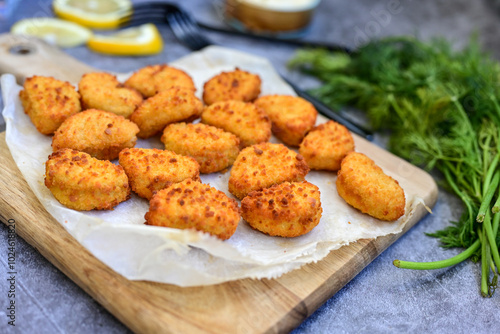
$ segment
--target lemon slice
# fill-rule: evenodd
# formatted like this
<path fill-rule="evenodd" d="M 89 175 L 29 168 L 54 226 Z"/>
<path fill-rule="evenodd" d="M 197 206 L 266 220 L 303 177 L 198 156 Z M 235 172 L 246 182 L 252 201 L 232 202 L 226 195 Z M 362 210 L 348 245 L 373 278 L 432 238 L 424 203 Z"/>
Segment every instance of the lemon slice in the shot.
<path fill-rule="evenodd" d="M 119 20 L 126 14 L 131 12 L 132 4 L 130 0 L 54 0 L 52 5 L 55 14 L 59 17 L 91 28 L 102 29 L 111 29 L 119 27 Z"/>
<path fill-rule="evenodd" d="M 14 34 L 35 36 L 42 39 L 52 44 L 65 48 L 74 47 L 86 43 L 92 35 L 92 32 L 88 29 L 75 23 L 53 18 L 30 18 L 17 21 L 12 27 L 10 32 Z"/>
<path fill-rule="evenodd" d="M 163 40 L 158 30 L 155 25 L 150 23 L 136 27 L 124 29 L 112 35 L 106 35 L 94 34 L 87 44 L 90 49 L 97 52 L 113 55 L 133 55 L 137 56 L 142 55 L 149 55 L 159 53 L 163 48 Z"/>

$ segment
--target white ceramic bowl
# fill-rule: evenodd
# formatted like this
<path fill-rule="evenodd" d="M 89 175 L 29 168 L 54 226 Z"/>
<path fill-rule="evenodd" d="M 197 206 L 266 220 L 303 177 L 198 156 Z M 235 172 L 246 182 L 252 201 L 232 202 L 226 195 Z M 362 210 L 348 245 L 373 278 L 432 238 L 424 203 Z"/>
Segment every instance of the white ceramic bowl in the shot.
<path fill-rule="evenodd" d="M 314 11 L 320 2 L 320 0 L 226 0 L 226 6 L 225 10 L 227 22 L 231 25 L 239 30 L 261 34 L 279 35 L 293 37 L 303 34 L 303 33 L 311 21 Z"/>

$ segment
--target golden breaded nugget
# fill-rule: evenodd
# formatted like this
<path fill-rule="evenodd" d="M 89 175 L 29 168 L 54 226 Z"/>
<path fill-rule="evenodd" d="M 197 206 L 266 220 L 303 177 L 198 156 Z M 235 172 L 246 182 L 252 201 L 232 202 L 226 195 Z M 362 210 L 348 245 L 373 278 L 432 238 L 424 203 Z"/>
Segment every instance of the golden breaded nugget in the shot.
<path fill-rule="evenodd" d="M 78 88 L 81 95 L 82 109 L 97 109 L 114 113 L 123 117 L 128 118 L 141 103 L 143 99 L 141 94 L 134 89 L 123 86 L 113 74 L 101 72 L 88 73 L 83 75 L 79 83 Z"/>
<path fill-rule="evenodd" d="M 375 162 L 362 153 L 351 152 L 342 160 L 341 167 L 338 173 L 336 184 L 339 195 L 349 204 L 362 212 L 381 220 L 391 221 L 396 220 L 404 214 L 405 210 L 405 194 L 398 182 L 391 177 L 385 174 L 381 168 L 375 164 Z"/>
<path fill-rule="evenodd" d="M 109 161 L 105 161 L 92 158 L 89 154 L 70 149 L 61 149 L 51 154 L 46 163 L 45 184 L 60 203 L 71 209 L 86 211 L 95 209 L 100 210 L 109 210 L 130 197 L 130 189 L 128 179 L 122 167 L 114 164 Z"/>
<path fill-rule="evenodd" d="M 148 138 L 162 131 L 168 124 L 184 121 L 189 122 L 199 117 L 203 109 L 203 103 L 195 96 L 193 91 L 189 89 L 179 88 L 171 88 L 155 95 L 144 101 L 131 116 L 131 120 L 139 126 L 140 130 L 138 137 L 143 138 Z"/>
<path fill-rule="evenodd" d="M 88 153 L 95 158 L 102 159 L 112 160 L 117 158 L 120 151 L 125 148 L 134 147 L 137 139 L 136 135 L 139 131 L 137 125 L 121 116 L 112 113 L 94 109 L 90 109 L 71 116 L 64 121 L 55 133 L 52 139 L 52 147 L 54 152 L 62 148 L 69 148 Z"/>
<path fill-rule="evenodd" d="M 146 224 L 150 225 L 170 227 L 180 229 L 193 229 L 211 234 L 223 240 L 229 239 L 234 233 L 240 220 L 240 214 L 237 202 L 222 192 L 208 185 L 188 179 L 178 183 L 174 184 L 166 188 L 155 193 L 150 202 L 150 207 L 145 216 Z"/>
<path fill-rule="evenodd" d="M 241 151 L 232 167 L 228 184 L 229 191 L 239 199 L 241 199 L 248 195 L 251 191 L 260 190 L 288 181 L 288 182 L 303 181 L 309 170 L 304 158 L 282 144 L 262 143 L 245 148 Z"/>
<path fill-rule="evenodd" d="M 53 134 L 66 118 L 76 113 L 81 111 L 80 96 L 75 89 L 70 83 L 58 80 L 51 77 L 33 76 L 25 80 L 23 89 L 19 94 L 24 110 L 40 133 L 47 135 Z"/>
<path fill-rule="evenodd" d="M 263 109 L 271 119 L 272 123 L 272 131 L 274 135 L 288 145 L 293 146 L 298 146 L 308 131 L 313 128 L 317 117 L 317 112 L 314 106 L 306 100 L 300 97 L 285 95 L 267 95 L 256 100 L 255 104 Z"/>
<path fill-rule="evenodd" d="M 186 179 L 190 178 L 196 181 L 200 181 L 199 174 L 199 165 L 193 158 L 176 154 L 174 152 L 156 149 L 134 148 L 128 148 L 121 151 L 119 155 L 119 163 L 124 169 L 129 179 L 132 190 L 140 196 L 150 200 L 154 192 L 170 186 L 171 184 L 180 182 Z"/>
<path fill-rule="evenodd" d="M 175 87 L 180 88 L 184 88 L 196 91 L 194 83 L 191 77 L 185 72 L 179 69 L 163 64 L 156 65 L 145 66 L 134 73 L 125 81 L 124 85 L 135 89 L 140 92 L 143 96 L 147 98 L 167 89 Z"/>
<path fill-rule="evenodd" d="M 195 159 L 200 164 L 200 173 L 206 174 L 220 171 L 225 169 L 232 165 L 239 153 L 239 139 L 234 135 L 221 129 L 201 123 L 194 124 L 176 123 L 166 127 L 161 138 L 166 150 L 170 150 L 179 154 L 189 156 Z"/>
<path fill-rule="evenodd" d="M 241 203 L 242 217 L 255 229 L 272 236 L 289 237 L 295 237 L 303 235 L 309 232 L 318 225 L 322 214 L 322 210 L 320 198 L 320 192 L 318 187 L 306 181 L 301 182 L 286 182 L 258 191 L 254 191 L 244 198 Z"/>
<path fill-rule="evenodd" d="M 223 72 L 213 77 L 204 84 L 203 98 L 204 102 L 208 105 L 221 101 L 230 100 L 238 100 L 248 102 L 255 100 L 261 92 L 261 80 L 259 76 L 236 68 L 234 71 L 228 72 Z"/>
<path fill-rule="evenodd" d="M 346 127 L 333 121 L 329 121 L 325 123 L 313 128 L 305 137 L 299 147 L 299 152 L 304 158 L 311 169 L 337 171 L 340 167 L 342 159 L 350 152 L 354 151 L 354 141 L 352 136 Z"/>
<path fill-rule="evenodd" d="M 242 148 L 256 144 L 269 141 L 271 134 L 271 121 L 265 112 L 252 103 L 234 100 L 217 102 L 205 108 L 201 116 L 201 122 L 221 128 L 236 135 L 240 138 L 240 147 Z"/>

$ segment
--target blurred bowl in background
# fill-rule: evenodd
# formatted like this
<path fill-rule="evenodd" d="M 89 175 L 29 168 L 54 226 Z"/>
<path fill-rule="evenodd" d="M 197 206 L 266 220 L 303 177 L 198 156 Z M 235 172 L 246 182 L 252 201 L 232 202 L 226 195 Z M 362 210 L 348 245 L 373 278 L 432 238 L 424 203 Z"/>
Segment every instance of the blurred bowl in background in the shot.
<path fill-rule="evenodd" d="M 283 38 L 295 38 L 303 36 L 306 32 L 307 28 L 310 23 L 316 8 L 321 0 L 226 0 L 225 7 L 225 15 L 227 23 L 238 30 L 258 34 L 271 35 Z"/>

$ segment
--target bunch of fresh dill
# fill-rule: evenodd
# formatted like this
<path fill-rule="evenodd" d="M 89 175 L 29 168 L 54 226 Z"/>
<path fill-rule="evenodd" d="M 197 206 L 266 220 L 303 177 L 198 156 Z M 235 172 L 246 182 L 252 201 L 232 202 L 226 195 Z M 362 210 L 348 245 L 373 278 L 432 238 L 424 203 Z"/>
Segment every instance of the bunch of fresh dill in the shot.
<path fill-rule="evenodd" d="M 439 39 L 426 43 L 410 37 L 392 37 L 371 42 L 350 54 L 315 49 L 298 51 L 289 64 L 322 80 L 323 84 L 310 92 L 335 109 L 350 105 L 366 112 L 374 128 L 390 130 L 389 149 L 396 154 L 420 166 L 441 171 L 445 180 L 445 187 L 456 194 L 463 202 L 465 209 L 459 221 L 453 222 L 448 228 L 429 235 L 440 238 L 444 247 L 461 247 L 466 249 L 454 258 L 435 262 L 419 263 L 395 260 L 394 264 L 400 268 L 421 269 L 434 269 L 450 266 L 469 258 L 481 262 L 482 269 L 481 292 L 483 296 L 491 296 L 496 288 L 500 266 L 499 248 L 500 196 L 500 137 L 500 65 L 482 51 L 477 41 L 474 37 L 467 47 L 460 51 L 454 51 L 448 42 Z"/>

